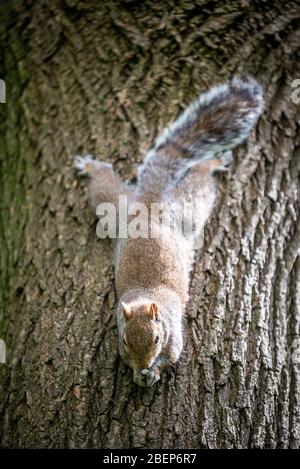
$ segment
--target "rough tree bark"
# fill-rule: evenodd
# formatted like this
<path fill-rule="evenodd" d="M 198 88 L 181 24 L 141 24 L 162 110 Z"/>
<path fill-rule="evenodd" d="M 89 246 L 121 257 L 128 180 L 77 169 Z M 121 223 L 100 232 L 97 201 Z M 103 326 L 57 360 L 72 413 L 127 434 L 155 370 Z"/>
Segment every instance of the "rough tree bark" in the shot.
<path fill-rule="evenodd" d="M 299 190 L 299 104 L 292 103 L 292 81 L 300 77 L 299 56 L 300 33 L 298 1 L 206 1 L 90 1 L 60 0 L 1 2 L 1 77 L 6 79 L 7 104 L 1 104 L 1 337 L 7 344 L 7 365 L 1 365 L 0 444 L 6 447 L 192 447 L 197 448 L 300 447 L 300 421 L 299 326 Z M 190 100 L 211 85 L 243 72 L 252 74 L 265 88 L 266 109 L 247 145 L 239 148 L 230 174 L 222 177 L 219 201 L 206 231 L 204 248 L 198 254 L 191 286 L 191 296 L 185 319 L 185 351 L 177 367 L 164 374 L 161 383 L 150 389 L 139 389 L 117 354 L 117 333 L 114 312 L 115 300 L 111 242 L 98 240 L 95 231 L 96 222 L 86 203 L 85 183 L 76 180 L 72 164 L 74 154 L 88 152 L 113 163 L 125 179 L 134 180 L 137 164 L 155 135 Z"/>

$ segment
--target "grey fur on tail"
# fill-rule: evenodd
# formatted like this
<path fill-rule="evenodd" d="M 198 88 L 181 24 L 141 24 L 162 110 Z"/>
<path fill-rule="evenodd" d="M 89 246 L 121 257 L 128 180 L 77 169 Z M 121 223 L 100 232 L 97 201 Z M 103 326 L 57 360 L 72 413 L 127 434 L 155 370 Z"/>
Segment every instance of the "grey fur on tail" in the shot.
<path fill-rule="evenodd" d="M 183 147 L 185 151 L 189 151 L 193 158 L 201 157 L 206 153 L 214 154 L 234 147 L 245 140 L 262 112 L 263 100 L 262 87 L 252 78 L 242 79 L 234 78 L 230 83 L 217 86 L 202 94 L 180 115 L 170 127 L 166 128 L 156 140 L 154 146 L 156 150 L 166 148 L 172 143 Z"/>
<path fill-rule="evenodd" d="M 263 109 L 263 94 L 261 86 L 252 78 L 248 77 L 241 79 L 235 77 L 229 83 L 216 86 L 201 95 L 187 107 L 185 111 L 168 127 L 160 134 L 147 154 L 143 165 L 140 169 L 140 176 L 146 168 L 156 166 L 158 161 L 162 158 L 169 161 L 174 167 L 175 179 L 177 175 L 176 161 L 180 167 L 181 172 L 203 160 L 213 159 L 217 155 L 230 150 L 245 140 L 256 123 Z"/>

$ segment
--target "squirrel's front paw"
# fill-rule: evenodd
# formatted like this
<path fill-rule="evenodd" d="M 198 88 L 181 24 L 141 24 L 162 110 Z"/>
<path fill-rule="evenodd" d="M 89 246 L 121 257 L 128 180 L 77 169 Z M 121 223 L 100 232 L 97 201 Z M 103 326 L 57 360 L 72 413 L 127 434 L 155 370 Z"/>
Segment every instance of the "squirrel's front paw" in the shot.
<path fill-rule="evenodd" d="M 140 386 L 144 387 L 148 387 L 151 386 L 160 379 L 160 373 L 158 368 L 155 368 L 151 369 L 145 369 L 139 370 L 141 369 L 135 369 L 134 372 L 134 382 Z"/>
<path fill-rule="evenodd" d="M 74 166 L 77 170 L 79 175 L 82 176 L 86 175 L 86 176 L 90 175 L 91 172 L 94 166 L 95 161 L 92 157 L 91 155 L 79 156 L 81 155 L 76 155 L 74 159 Z"/>
<path fill-rule="evenodd" d="M 90 154 L 83 156 L 78 155 L 74 157 L 74 166 L 77 170 L 79 175 L 82 176 L 91 176 L 92 172 L 96 169 L 103 168 L 111 170 L 112 169 L 112 165 L 110 163 L 102 162 L 95 160 Z"/>

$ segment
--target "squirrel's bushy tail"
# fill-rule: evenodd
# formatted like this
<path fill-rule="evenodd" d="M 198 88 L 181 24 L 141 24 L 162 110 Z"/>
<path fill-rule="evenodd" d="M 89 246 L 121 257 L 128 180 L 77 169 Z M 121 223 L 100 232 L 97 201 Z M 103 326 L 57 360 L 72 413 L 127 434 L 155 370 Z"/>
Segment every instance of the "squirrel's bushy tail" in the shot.
<path fill-rule="evenodd" d="M 193 102 L 186 109 L 175 121 L 159 135 L 154 144 L 146 156 L 141 173 L 143 173 L 143 169 L 153 170 L 156 165 L 161 169 L 163 160 L 169 167 L 169 171 L 173 171 L 174 178 L 178 170 L 178 164 L 181 168 L 180 171 L 187 169 L 202 160 L 213 159 L 219 153 L 231 149 L 245 140 L 262 112 L 263 100 L 262 88 L 254 79 L 248 77 L 244 79 L 233 78 L 230 83 L 216 86 L 201 95 Z"/>

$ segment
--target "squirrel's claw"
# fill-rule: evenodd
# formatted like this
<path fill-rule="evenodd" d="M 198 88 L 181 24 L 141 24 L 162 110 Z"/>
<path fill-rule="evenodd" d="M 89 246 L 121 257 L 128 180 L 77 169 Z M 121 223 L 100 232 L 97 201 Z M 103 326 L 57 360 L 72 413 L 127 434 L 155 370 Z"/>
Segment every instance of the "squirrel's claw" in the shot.
<path fill-rule="evenodd" d="M 221 163 L 222 161 L 222 166 L 226 168 L 232 163 L 233 159 L 233 154 L 231 150 L 229 150 L 224 152 L 223 152 L 220 157 Z"/>
<path fill-rule="evenodd" d="M 79 156 L 81 155 L 76 155 L 74 159 L 74 166 L 80 176 L 86 176 L 90 175 L 91 170 L 95 160 L 93 159 L 91 155 Z"/>
<path fill-rule="evenodd" d="M 226 151 L 222 152 L 216 156 L 220 163 L 220 165 L 215 167 L 214 170 L 214 172 L 225 172 L 229 170 L 229 166 L 230 166 L 233 160 L 233 155 L 231 150 Z"/>
<path fill-rule="evenodd" d="M 96 160 L 89 154 L 88 154 L 84 156 L 76 155 L 74 159 L 74 166 L 80 176 L 90 176 L 93 170 L 97 168 L 105 166 L 107 169 L 111 169 L 112 167 L 111 163 L 101 162 Z"/>
<path fill-rule="evenodd" d="M 160 378 L 159 368 L 154 368 L 152 369 L 144 369 L 142 370 L 134 369 L 134 382 L 140 386 L 144 387 L 148 387 L 154 385 Z"/>

